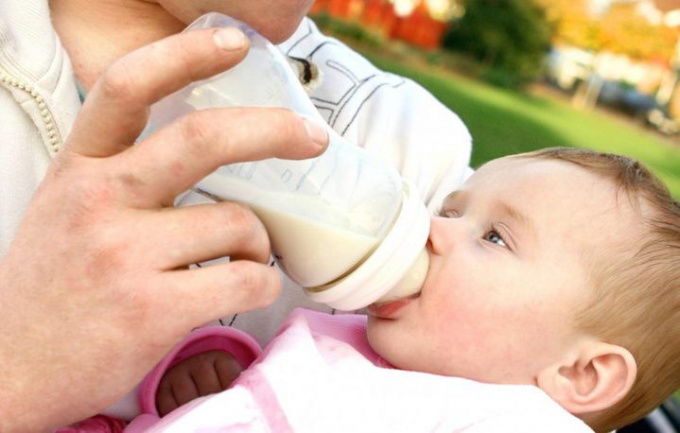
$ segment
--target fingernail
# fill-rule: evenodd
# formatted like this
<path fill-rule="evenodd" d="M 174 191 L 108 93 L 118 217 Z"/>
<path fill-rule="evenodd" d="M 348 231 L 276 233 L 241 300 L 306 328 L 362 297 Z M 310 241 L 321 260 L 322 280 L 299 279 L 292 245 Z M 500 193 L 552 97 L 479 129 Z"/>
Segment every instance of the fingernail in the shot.
<path fill-rule="evenodd" d="M 327 130 L 325 126 L 318 123 L 318 122 L 305 117 L 303 118 L 305 127 L 308 135 L 313 141 L 321 146 L 325 146 L 328 142 L 328 134 Z"/>
<path fill-rule="evenodd" d="M 213 39 L 218 47 L 226 51 L 231 51 L 240 49 L 244 47 L 246 43 L 246 37 L 242 32 L 235 28 L 222 28 L 213 33 Z"/>

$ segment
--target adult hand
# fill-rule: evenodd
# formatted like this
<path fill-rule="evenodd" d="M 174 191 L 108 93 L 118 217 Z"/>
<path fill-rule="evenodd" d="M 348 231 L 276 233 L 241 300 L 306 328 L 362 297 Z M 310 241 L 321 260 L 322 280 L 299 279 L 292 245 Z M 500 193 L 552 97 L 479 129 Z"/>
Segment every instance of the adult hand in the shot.
<path fill-rule="evenodd" d="M 268 157 L 307 158 L 322 152 L 328 139 L 322 129 L 283 109 L 234 108 L 206 110 L 183 117 L 133 147 L 146 122 L 150 105 L 190 82 L 211 76 L 240 62 L 247 50 L 247 40 L 235 30 L 208 29 L 176 35 L 124 56 L 104 73 L 90 93 L 63 151 L 57 156 L 27 211 L 12 246 L 0 266 L 0 316 L 3 322 L 0 337 L 0 432 L 44 431 L 95 414 L 118 399 L 143 378 L 159 359 L 191 329 L 219 317 L 263 306 L 274 300 L 280 284 L 276 271 L 265 265 L 270 246 L 264 228 L 249 210 L 232 202 L 173 209 L 173 198 L 222 164 Z M 235 259 L 229 263 L 189 270 L 187 264 L 228 255 Z"/>

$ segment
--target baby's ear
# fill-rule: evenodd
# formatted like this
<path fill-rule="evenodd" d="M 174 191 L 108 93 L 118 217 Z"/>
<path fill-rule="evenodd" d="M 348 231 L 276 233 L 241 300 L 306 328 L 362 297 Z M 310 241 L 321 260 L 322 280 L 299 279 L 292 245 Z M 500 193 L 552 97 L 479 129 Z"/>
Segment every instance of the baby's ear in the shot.
<path fill-rule="evenodd" d="M 581 347 L 579 351 L 566 358 L 562 362 L 545 369 L 538 374 L 537 385 L 553 399 L 572 414 L 584 414 L 600 411 L 611 407 L 623 398 L 630 390 L 636 378 L 637 368 L 634 358 L 628 350 L 620 346 L 599 342 L 591 341 Z"/>

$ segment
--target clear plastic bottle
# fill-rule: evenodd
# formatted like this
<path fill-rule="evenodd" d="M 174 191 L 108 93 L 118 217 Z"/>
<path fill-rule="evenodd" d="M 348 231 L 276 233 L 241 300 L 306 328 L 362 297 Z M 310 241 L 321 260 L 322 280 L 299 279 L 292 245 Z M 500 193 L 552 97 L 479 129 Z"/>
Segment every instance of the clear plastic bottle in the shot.
<path fill-rule="evenodd" d="M 372 304 L 418 293 L 427 273 L 429 261 L 424 247 L 429 231 L 429 215 L 416 190 L 402 180 L 396 171 L 377 161 L 360 148 L 350 144 L 328 127 L 330 141 L 327 151 L 315 158 L 298 161 L 272 159 L 223 166 L 197 184 L 196 189 L 220 199 L 242 202 L 250 206 L 268 230 L 275 259 L 286 273 L 304 288 L 312 299 L 342 310 L 353 310 Z M 246 24 L 221 14 L 210 13 L 195 21 L 188 29 L 211 27 L 237 27 L 250 39 L 249 54 L 239 65 L 209 79 L 194 83 L 152 106 L 147 134 L 182 115 L 200 109 L 230 106 L 269 106 L 284 107 L 325 124 L 295 75 L 287 60 L 279 50 Z"/>

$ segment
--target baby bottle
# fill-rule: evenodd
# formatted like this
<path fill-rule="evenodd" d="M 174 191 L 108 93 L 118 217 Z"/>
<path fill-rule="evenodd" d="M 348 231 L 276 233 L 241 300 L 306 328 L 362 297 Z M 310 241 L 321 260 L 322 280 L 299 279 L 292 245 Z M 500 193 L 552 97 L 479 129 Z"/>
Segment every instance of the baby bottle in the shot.
<path fill-rule="evenodd" d="M 199 182 L 193 189 L 219 199 L 241 202 L 249 206 L 263 222 L 269 234 L 274 258 L 288 276 L 302 286 L 312 299 L 338 309 L 351 310 L 417 293 L 421 287 L 428 269 L 429 259 L 424 247 L 429 231 L 429 215 L 416 190 L 401 178 L 397 172 L 374 159 L 362 149 L 346 142 L 328 126 L 329 145 L 326 151 L 316 158 L 294 161 L 274 158 L 255 162 L 238 163 L 223 166 Z M 262 36 L 244 23 L 218 13 L 210 13 L 198 19 L 188 29 L 229 26 L 238 28 L 250 39 L 250 49 L 246 58 L 234 68 L 208 79 L 194 83 L 152 106 L 147 134 L 184 114 L 200 109 L 230 106 L 268 106 L 285 107 L 322 124 L 326 124 L 312 103 L 283 54 Z"/>

